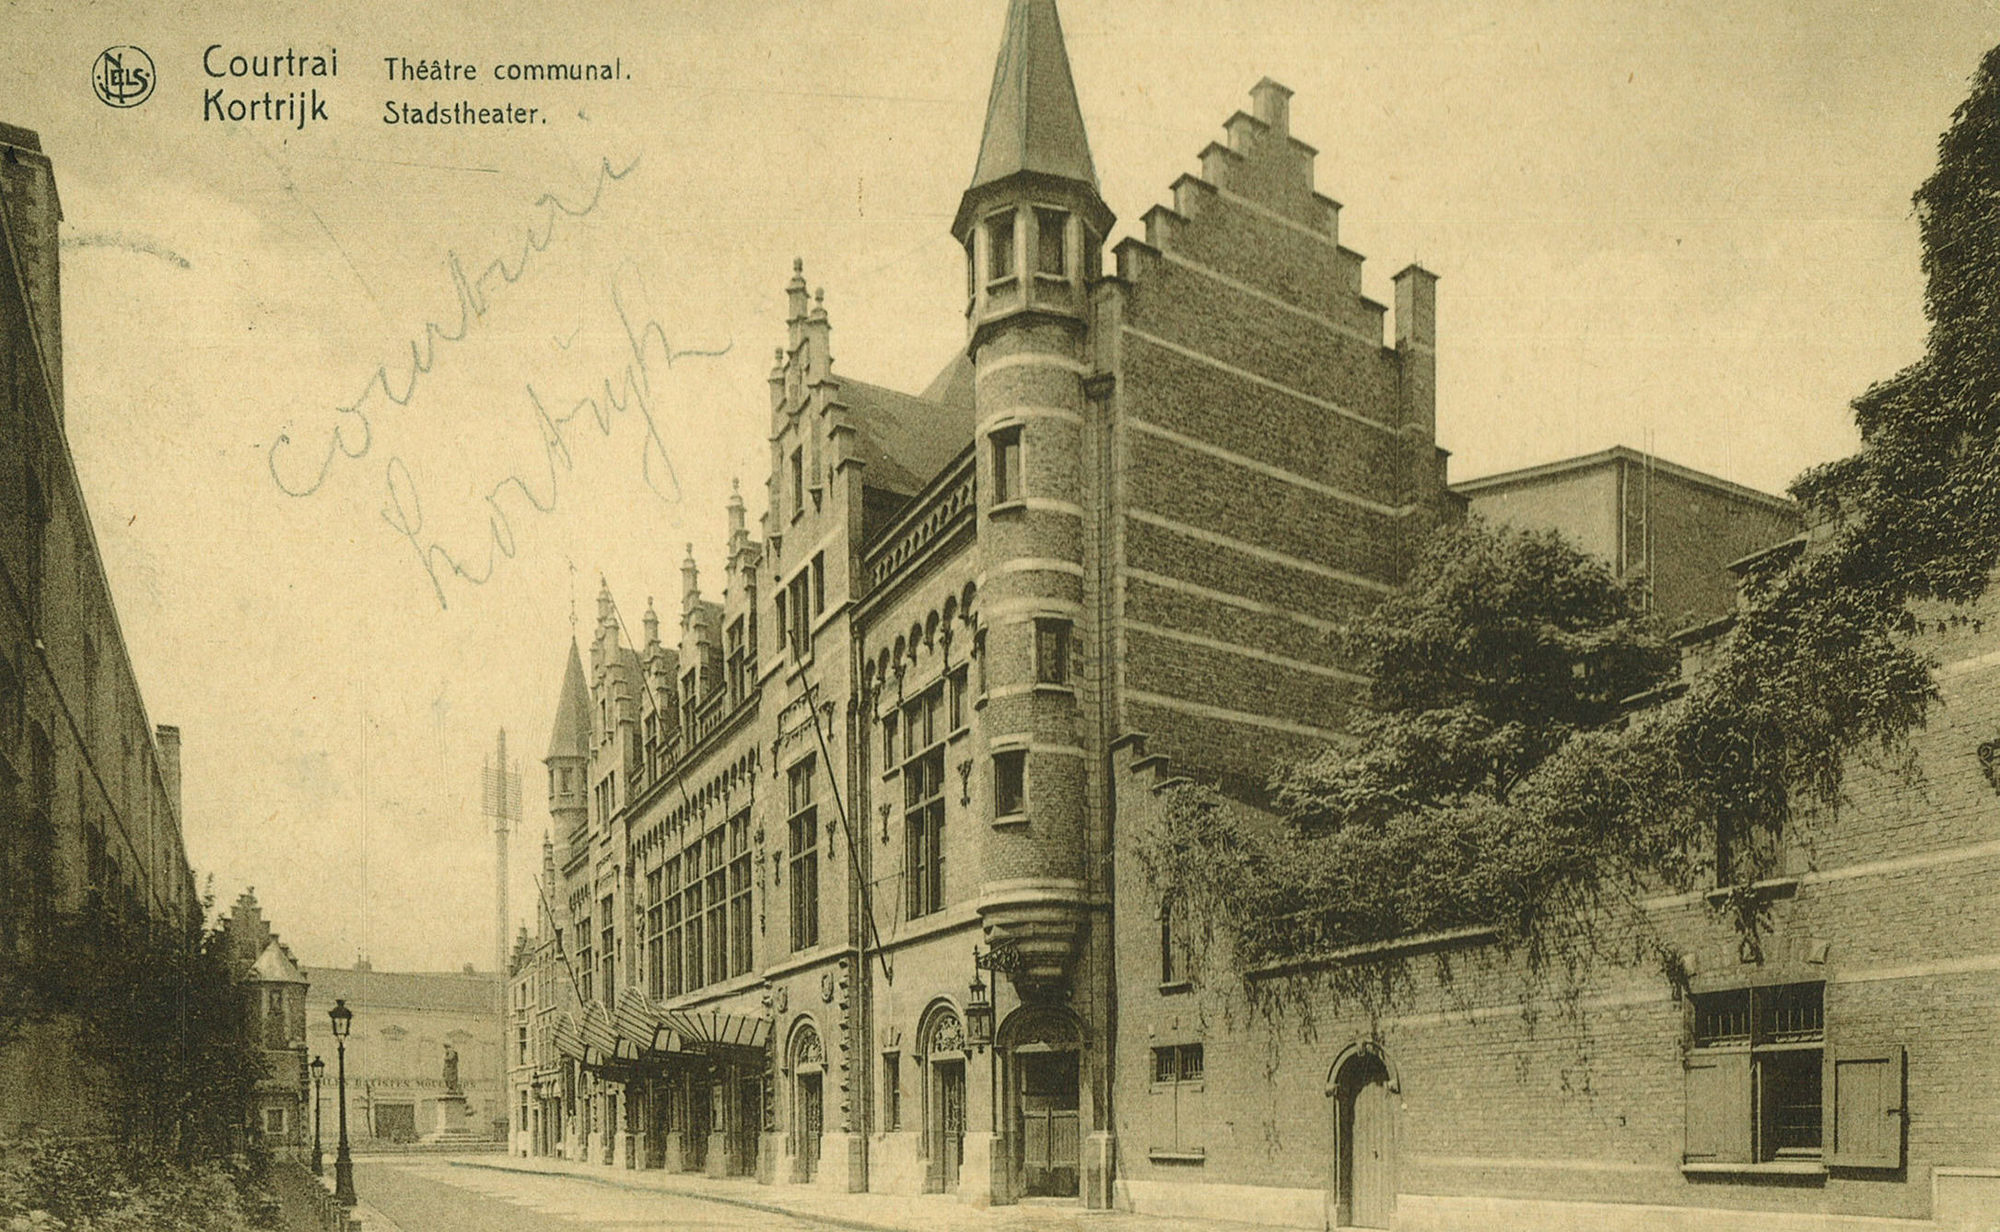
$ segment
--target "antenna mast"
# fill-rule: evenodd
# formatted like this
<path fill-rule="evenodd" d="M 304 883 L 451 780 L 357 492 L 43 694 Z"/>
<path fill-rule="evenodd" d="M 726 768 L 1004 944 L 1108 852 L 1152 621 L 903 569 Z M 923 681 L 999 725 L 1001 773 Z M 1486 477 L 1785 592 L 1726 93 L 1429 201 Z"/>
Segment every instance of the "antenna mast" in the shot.
<path fill-rule="evenodd" d="M 496 861 L 495 973 L 504 979 L 507 969 L 508 925 L 508 834 L 519 826 L 521 815 L 521 778 L 517 767 L 508 763 L 505 727 L 498 731 L 495 752 L 483 770 L 483 812 L 494 828 Z"/>

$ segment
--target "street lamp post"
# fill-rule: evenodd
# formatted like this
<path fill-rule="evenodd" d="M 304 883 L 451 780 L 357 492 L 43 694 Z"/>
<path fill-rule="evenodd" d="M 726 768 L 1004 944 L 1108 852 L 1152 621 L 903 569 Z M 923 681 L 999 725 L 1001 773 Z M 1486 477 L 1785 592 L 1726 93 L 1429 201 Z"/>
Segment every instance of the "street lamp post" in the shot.
<path fill-rule="evenodd" d="M 312 1175 L 319 1176 L 326 1174 L 320 1150 L 320 1082 L 326 1078 L 326 1062 L 314 1055 L 310 1069 L 312 1073 Z"/>
<path fill-rule="evenodd" d="M 312 1171 L 315 1176 L 323 1175 L 323 1159 L 321 1125 L 321 1100 L 320 1096 L 325 1066 L 323 1060 L 316 1055 L 310 1063 L 313 1085 L 313 1109 L 314 1143 L 312 1157 Z"/>
<path fill-rule="evenodd" d="M 339 1132 L 335 1171 L 335 1200 L 345 1207 L 353 1207 L 357 1201 L 353 1180 L 352 1163 L 348 1135 L 344 1056 L 344 1044 L 351 1027 L 352 1011 L 347 1008 L 343 999 L 338 999 L 329 1013 L 337 1045 L 338 1125 Z"/>

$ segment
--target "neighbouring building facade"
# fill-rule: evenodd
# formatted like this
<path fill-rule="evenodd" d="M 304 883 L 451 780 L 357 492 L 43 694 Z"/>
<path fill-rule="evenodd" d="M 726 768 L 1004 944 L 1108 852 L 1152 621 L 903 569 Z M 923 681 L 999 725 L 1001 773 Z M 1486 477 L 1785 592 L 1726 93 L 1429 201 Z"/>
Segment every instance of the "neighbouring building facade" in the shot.
<path fill-rule="evenodd" d="M 1339 243 L 1338 205 L 1314 188 L 1313 149 L 1290 133 L 1288 90 L 1265 80 L 1143 226 L 1102 261 L 1113 214 L 1100 197 L 1053 0 L 1016 0 L 1009 9 L 974 172 L 951 228 L 965 259 L 967 342 L 920 395 L 894 392 L 833 371 L 830 312 L 794 264 L 787 330 L 769 377 L 766 508 L 754 537 L 743 498 L 733 497 L 722 585 L 705 593 L 692 558 L 683 563 L 679 610 L 628 623 L 605 592 L 587 648 L 571 647 L 546 760 L 551 818 L 540 929 L 517 948 L 510 995 L 513 1149 L 627 1167 L 686 1169 L 848 1190 L 951 1193 L 976 1205 L 1052 1196 L 1107 1207 L 1130 1146 L 1117 1126 L 1119 965 L 1113 928 L 1114 742 L 1131 730 L 1239 790 L 1261 789 L 1271 758 L 1331 739 L 1356 676 L 1328 636 L 1339 621 L 1397 586 L 1423 529 L 1458 512 L 1434 438 L 1435 278 L 1414 265 L 1395 277 L 1395 314 L 1361 294 L 1361 257 Z"/>
<path fill-rule="evenodd" d="M 24 969 L 44 954 L 60 918 L 114 912 L 173 932 L 196 944 L 203 910 L 182 840 L 180 730 L 151 724 L 131 664 L 64 429 L 58 247 L 60 211 L 52 165 L 33 132 L 0 123 L 0 969 Z M 37 1127 L 89 1133 L 99 1129 L 89 1061 L 75 1053 L 70 1030 L 58 1020 L 27 1023 L 0 1046 L 0 1137 Z"/>
<path fill-rule="evenodd" d="M 1637 587 L 1646 607 L 1676 629 L 1707 623 L 1733 611 L 1736 595 L 1729 564 L 1798 533 L 1803 523 L 1794 503 L 1628 448 L 1616 447 L 1597 453 L 1454 483 L 1451 489 L 1466 500 L 1473 515 L 1526 528 L 1555 529 L 1608 564 L 1615 576 Z"/>
<path fill-rule="evenodd" d="M 265 919 L 253 889 L 246 889 L 220 925 L 232 971 L 241 994 L 247 1032 L 263 1049 L 264 1071 L 245 1119 L 249 1130 L 270 1145 L 305 1146 L 311 1145 L 311 1079 L 307 1046 L 307 978 L 295 958 Z"/>
<path fill-rule="evenodd" d="M 351 968 L 311 967 L 305 1017 L 309 1051 L 326 1062 L 323 1121 L 330 1143 L 337 1054 L 328 1012 L 342 999 L 353 1014 L 345 1050 L 349 1133 L 355 1145 L 492 1141 L 505 1134 L 507 1091 L 501 1044 L 504 980 L 488 972 L 407 973 L 374 971 L 365 961 Z"/>
<path fill-rule="evenodd" d="M 1943 702 L 1914 740 L 1910 763 L 1850 765 L 1842 806 L 1782 835 L 1777 876 L 1738 885 L 1719 841 L 1708 886 L 1644 900 L 1646 923 L 1686 978 L 1679 993 L 1656 953 L 1643 963 L 1602 956 L 1572 979 L 1533 972 L 1481 930 L 1401 940 L 1257 971 L 1188 978 L 1185 929 L 1175 928 L 1133 859 L 1118 861 L 1118 954 L 1128 978 L 1120 994 L 1120 1183 L 1135 1207 L 1304 1226 L 1529 1229 L 1991 1229 L 2000 1213 L 2000 788 L 2000 599 L 1970 609 L 1919 608 L 1918 645 L 1937 662 Z M 1122 836 L 1139 833 L 1185 768 L 1153 755 L 1138 736 L 1119 746 L 1115 768 Z M 1385 988 L 1394 975 L 1394 996 L 1334 998 L 1331 986 Z M 1739 906 L 1764 918 L 1753 941 L 1732 922 Z M 1270 993 L 1286 1007 L 1269 1021 L 1250 1002 Z M 1248 805 L 1231 802 L 1246 826 L 1274 824 Z M 1690 642 L 1687 670 L 1699 670 L 1705 645 Z M 1800 551 L 1804 535 L 1769 550 Z M 1692 635 L 1711 639 L 1727 617 Z"/>

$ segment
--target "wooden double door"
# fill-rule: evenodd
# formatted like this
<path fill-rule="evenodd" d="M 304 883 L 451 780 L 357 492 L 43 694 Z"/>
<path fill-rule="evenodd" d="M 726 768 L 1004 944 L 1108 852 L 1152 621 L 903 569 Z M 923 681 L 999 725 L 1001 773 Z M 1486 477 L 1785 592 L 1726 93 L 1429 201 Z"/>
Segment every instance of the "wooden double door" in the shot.
<path fill-rule="evenodd" d="M 1015 1097 L 1018 1192 L 1030 1197 L 1076 1197 L 1079 1191 L 1080 1133 L 1080 1054 L 1074 1050 L 1016 1052 L 1013 1065 L 1019 1080 Z"/>

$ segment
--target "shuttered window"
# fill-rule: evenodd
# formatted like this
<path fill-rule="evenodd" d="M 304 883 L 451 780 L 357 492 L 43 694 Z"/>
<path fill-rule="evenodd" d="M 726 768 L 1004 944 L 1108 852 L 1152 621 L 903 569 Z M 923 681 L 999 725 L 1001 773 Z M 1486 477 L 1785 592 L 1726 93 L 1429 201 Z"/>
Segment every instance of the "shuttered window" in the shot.
<path fill-rule="evenodd" d="M 1902 1163 L 1904 1057 L 1901 1048 L 1828 1048 L 1824 983 L 1813 982 L 1741 988 L 1698 994 L 1692 998 L 1692 1046 L 1686 1061 L 1684 1160 L 1689 1166 L 1819 1163 L 1836 1168 L 1896 1168 Z"/>

